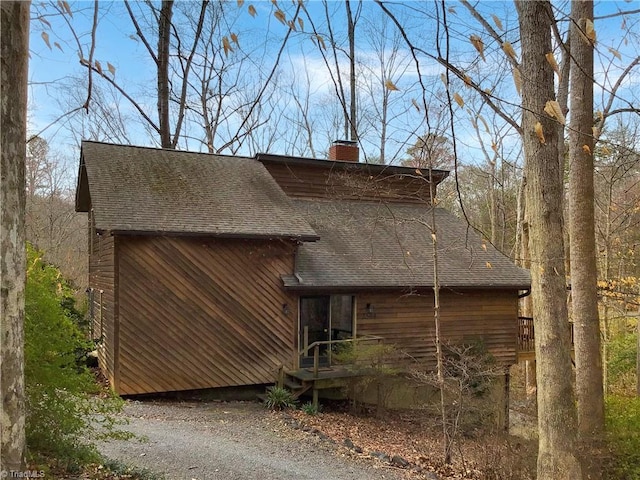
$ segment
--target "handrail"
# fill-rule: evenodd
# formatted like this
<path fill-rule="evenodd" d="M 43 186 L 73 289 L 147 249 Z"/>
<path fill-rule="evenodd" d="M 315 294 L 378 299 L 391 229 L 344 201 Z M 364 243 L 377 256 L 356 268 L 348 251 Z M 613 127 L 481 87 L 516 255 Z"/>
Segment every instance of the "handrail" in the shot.
<path fill-rule="evenodd" d="M 345 339 L 336 340 L 320 341 L 316 341 L 309 345 L 303 350 L 298 353 L 301 355 L 305 355 L 313 347 L 324 345 L 329 345 L 334 344 L 351 342 L 365 340 L 383 340 L 383 337 L 370 335 L 360 336 L 360 337 Z"/>
<path fill-rule="evenodd" d="M 309 350 L 313 347 L 314 351 L 313 372 L 314 378 L 318 378 L 319 364 L 319 349 L 321 345 L 329 345 L 343 343 L 360 341 L 365 340 L 377 340 L 379 344 L 383 341 L 383 337 L 377 336 L 367 335 L 365 336 L 358 337 L 347 339 L 338 340 L 318 341 L 314 342 L 306 347 L 305 349 L 300 352 L 300 356 L 301 355 L 307 354 Z"/>

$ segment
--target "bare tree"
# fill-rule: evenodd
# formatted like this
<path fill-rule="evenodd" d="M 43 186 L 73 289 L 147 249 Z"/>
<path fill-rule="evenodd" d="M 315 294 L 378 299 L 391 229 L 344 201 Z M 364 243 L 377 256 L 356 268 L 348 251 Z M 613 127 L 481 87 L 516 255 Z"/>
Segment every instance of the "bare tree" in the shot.
<path fill-rule="evenodd" d="M 547 102 L 555 101 L 554 84 L 554 71 L 544 56 L 551 51 L 551 30 L 554 20 L 550 1 L 530 2 L 523 0 L 515 0 L 519 18 L 522 55 L 522 102 L 523 114 L 522 125 L 527 185 L 527 203 L 530 239 L 533 307 L 536 320 L 536 355 L 538 375 L 538 424 L 539 446 L 537 473 L 538 480 L 581 479 L 583 474 L 575 452 L 576 428 L 576 415 L 571 377 L 570 336 L 565 294 L 566 290 L 561 206 L 563 193 L 558 155 L 562 139 L 558 137 L 556 122 L 544 112 Z"/>
<path fill-rule="evenodd" d="M 25 176 L 27 91 L 29 20 L 30 2 L 8 1 L 0 3 L 1 25 L 1 50 L 2 62 L 0 78 L 1 128 L 0 235 L 0 293 L 0 388 L 1 406 L 0 463 L 3 472 L 22 471 L 25 464 L 25 430 L 24 363 L 24 299 L 26 256 L 24 219 L 25 215 Z"/>
<path fill-rule="evenodd" d="M 584 440 L 600 439 L 604 429 L 604 401 L 601 352 L 600 347 L 600 325 L 598 313 L 596 253 L 595 242 L 594 181 L 593 86 L 595 32 L 593 28 L 593 1 L 572 2 L 571 21 L 571 74 L 569 146 L 569 219 L 572 310 L 573 316 L 576 368 L 576 387 L 579 431 Z"/>

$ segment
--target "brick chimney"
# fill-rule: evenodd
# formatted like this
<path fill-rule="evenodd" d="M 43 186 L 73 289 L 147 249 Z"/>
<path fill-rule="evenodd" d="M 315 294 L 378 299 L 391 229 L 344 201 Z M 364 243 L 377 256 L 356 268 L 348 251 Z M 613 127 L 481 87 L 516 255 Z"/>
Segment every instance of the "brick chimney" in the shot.
<path fill-rule="evenodd" d="M 335 140 L 329 149 L 329 160 L 333 160 L 350 162 L 359 163 L 359 148 L 357 142 L 344 140 Z"/>

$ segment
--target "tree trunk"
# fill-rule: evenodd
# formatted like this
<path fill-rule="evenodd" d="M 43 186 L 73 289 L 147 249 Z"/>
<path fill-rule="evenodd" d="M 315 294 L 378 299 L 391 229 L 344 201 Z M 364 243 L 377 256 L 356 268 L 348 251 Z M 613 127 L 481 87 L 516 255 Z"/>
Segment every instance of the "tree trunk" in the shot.
<path fill-rule="evenodd" d="M 358 137 L 356 123 L 357 117 L 356 106 L 356 84 L 355 61 L 355 25 L 349 0 L 346 0 L 346 7 L 348 26 L 349 54 L 350 66 L 350 107 L 349 124 L 350 140 L 358 142 Z"/>
<path fill-rule="evenodd" d="M 602 359 L 600 349 L 600 326 L 598 312 L 596 251 L 595 238 L 593 134 L 593 43 L 586 36 L 586 22 L 593 22 L 593 1 L 572 1 L 571 24 L 571 54 L 572 62 L 570 78 L 571 88 L 570 100 L 569 157 L 569 217 L 572 312 L 573 311 L 576 370 L 576 387 L 579 432 L 583 440 L 598 439 L 604 431 L 604 403 L 602 369 Z"/>
<path fill-rule="evenodd" d="M 29 22 L 30 3 L 2 1 L 0 5 L 1 11 L 1 112 L 0 119 L 1 127 L 0 240 L 1 317 L 0 326 L 0 395 L 2 403 L 1 422 L 0 465 L 3 472 L 25 470 L 25 410 L 24 387 L 24 296 L 26 261 L 25 238 L 25 190 L 26 124 Z"/>
<path fill-rule="evenodd" d="M 173 1 L 163 0 L 158 21 L 158 45 L 157 68 L 158 108 L 160 137 L 162 148 L 173 148 L 171 136 L 169 109 L 170 96 L 169 79 L 170 42 L 171 34 L 171 22 L 173 5 Z"/>
<path fill-rule="evenodd" d="M 575 456 L 576 414 L 571 379 L 570 334 L 566 301 L 562 208 L 563 187 L 559 170 L 558 149 L 561 141 L 556 124 L 544 111 L 546 101 L 555 100 L 553 70 L 544 56 L 552 50 L 551 42 L 552 8 L 549 1 L 515 0 L 519 18 L 522 54 L 522 67 L 523 144 L 525 161 L 527 218 L 529 222 L 533 307 L 536 324 L 536 351 L 538 390 L 538 424 L 539 446 L 537 466 L 537 480 L 578 480 L 582 478 L 581 467 Z M 545 135 L 543 140 L 535 130 L 540 128 Z"/>

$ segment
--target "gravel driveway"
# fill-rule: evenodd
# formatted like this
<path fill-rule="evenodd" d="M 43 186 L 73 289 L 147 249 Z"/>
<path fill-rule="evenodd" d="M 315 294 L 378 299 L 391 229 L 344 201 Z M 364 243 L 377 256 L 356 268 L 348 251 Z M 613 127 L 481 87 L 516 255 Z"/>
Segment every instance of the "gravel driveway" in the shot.
<path fill-rule="evenodd" d="M 112 441 L 100 445 L 100 451 L 108 457 L 136 467 L 143 467 L 172 480 L 204 480 L 219 479 L 266 480 L 309 479 L 332 480 L 369 480 L 378 479 L 399 480 L 405 478 L 403 472 L 375 460 L 363 458 L 316 435 L 292 428 L 282 420 L 282 416 L 269 412 L 256 403 L 241 402 L 223 403 L 146 402 L 129 401 L 123 411 L 130 422 L 126 429 L 143 438 L 124 441 Z"/>

